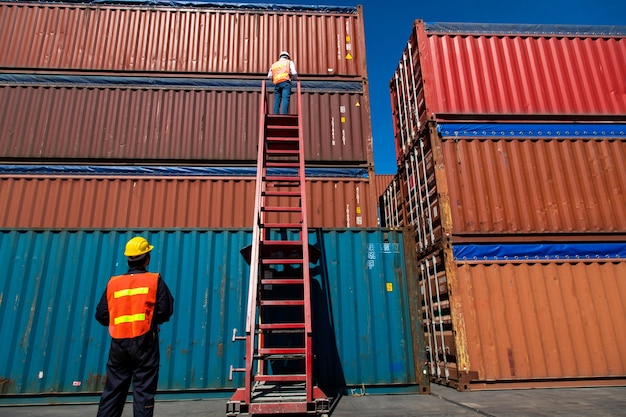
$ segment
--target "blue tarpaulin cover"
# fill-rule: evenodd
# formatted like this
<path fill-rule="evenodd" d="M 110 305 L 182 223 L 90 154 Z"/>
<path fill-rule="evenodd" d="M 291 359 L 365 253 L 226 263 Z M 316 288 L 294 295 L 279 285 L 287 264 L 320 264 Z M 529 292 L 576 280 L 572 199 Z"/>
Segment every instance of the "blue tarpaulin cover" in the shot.
<path fill-rule="evenodd" d="M 102 76 L 33 74 L 6 74 L 0 74 L 0 85 L 40 86 L 53 87 L 92 88 L 96 87 L 113 88 L 138 88 L 187 89 L 242 91 L 261 91 L 262 79 L 183 78 L 169 77 Z M 356 81 L 302 81 L 301 86 L 304 92 L 346 92 L 363 93 L 363 83 Z M 274 89 L 272 83 L 268 83 L 268 90 Z"/>
<path fill-rule="evenodd" d="M 466 138 L 538 138 L 604 138 L 608 137 L 615 138 L 626 138 L 626 124 L 614 123 L 571 123 L 567 124 L 533 123 L 507 124 L 503 123 L 442 123 L 437 126 L 439 134 L 443 137 Z"/>
<path fill-rule="evenodd" d="M 431 23 L 425 22 L 424 26 L 427 33 L 482 35 L 509 35 L 514 36 L 519 35 L 564 37 L 562 36 L 607 37 L 620 36 L 626 35 L 626 26 L 620 25 L 562 25 L 540 24 L 521 24 L 467 23 Z"/>
<path fill-rule="evenodd" d="M 256 177 L 256 167 L 205 167 L 183 166 L 124 166 L 52 165 L 17 165 L 0 165 L 0 175 L 82 175 L 105 176 L 168 176 L 229 177 Z M 306 177 L 315 178 L 368 178 L 368 170 L 364 168 L 323 168 L 306 168 Z M 294 169 L 284 168 L 267 169 L 270 175 L 296 176 L 298 172 Z"/>
<path fill-rule="evenodd" d="M 20 0 L 16 0 L 20 3 L 57 4 L 104 5 L 123 5 L 173 7 L 181 8 L 186 7 L 233 10 L 252 11 L 298 12 L 333 13 L 352 14 L 356 14 L 358 8 L 347 6 L 313 5 L 277 4 L 237 3 L 212 2 L 210 1 L 192 0 L 150 0 L 146 1 L 138 0 L 96 0 L 88 1 L 74 0 L 54 1 L 36 0 L 38 1 Z"/>
<path fill-rule="evenodd" d="M 469 261 L 518 260 L 522 261 L 543 260 L 595 260 L 622 259 L 626 258 L 626 242 L 591 242 L 571 243 L 545 243 L 477 244 L 454 244 L 453 249 L 453 255 L 456 261 Z"/>

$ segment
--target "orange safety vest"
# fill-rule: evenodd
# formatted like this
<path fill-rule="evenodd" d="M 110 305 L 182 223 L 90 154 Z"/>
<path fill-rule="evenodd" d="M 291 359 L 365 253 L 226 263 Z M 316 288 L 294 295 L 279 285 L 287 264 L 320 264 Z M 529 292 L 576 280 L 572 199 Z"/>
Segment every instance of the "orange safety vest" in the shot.
<path fill-rule="evenodd" d="M 113 276 L 107 286 L 107 299 L 110 319 L 109 324 L 109 333 L 114 339 L 131 338 L 145 334 L 150 330 L 156 301 L 159 273 L 144 273 Z"/>
<path fill-rule="evenodd" d="M 290 80 L 290 61 L 285 59 L 280 60 L 275 62 L 271 67 L 273 84 L 278 84 L 282 82 Z"/>

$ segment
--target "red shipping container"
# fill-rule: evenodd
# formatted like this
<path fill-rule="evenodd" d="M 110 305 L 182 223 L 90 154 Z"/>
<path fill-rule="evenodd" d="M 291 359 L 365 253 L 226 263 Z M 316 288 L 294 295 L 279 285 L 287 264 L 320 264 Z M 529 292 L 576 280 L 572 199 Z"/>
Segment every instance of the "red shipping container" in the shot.
<path fill-rule="evenodd" d="M 0 209 L 0 227 L 9 229 L 24 228 L 64 229 L 173 228 L 252 228 L 255 199 L 255 177 L 126 177 L 82 176 L 0 176 L 0 200 L 5 202 Z M 376 199 L 374 186 L 369 179 L 335 178 L 309 178 L 306 184 L 308 215 L 308 226 L 318 228 L 362 228 L 377 227 Z"/>
<path fill-rule="evenodd" d="M 428 127 L 404 159 L 395 180 L 387 189 L 384 210 L 387 227 L 415 226 L 418 250 L 428 252 L 442 242 L 469 241 L 499 242 L 548 239 L 565 241 L 573 239 L 617 240 L 626 237 L 626 170 L 622 169 L 626 160 L 626 130 L 618 125 L 602 125 L 596 135 L 590 132 L 585 137 L 576 137 L 581 125 L 553 125 L 550 137 L 546 125 L 541 125 L 542 135 L 525 136 L 494 135 L 480 136 L 477 132 L 439 131 L 435 122 L 429 122 Z M 501 125 L 488 131 L 511 130 Z"/>
<path fill-rule="evenodd" d="M 38 163 L 44 160 L 87 162 L 91 164 L 115 161 L 169 162 L 192 164 L 229 163 L 256 165 L 261 91 L 261 81 L 256 89 L 248 85 L 242 88 L 213 86 L 115 85 L 114 79 L 107 84 L 92 84 L 98 77 L 88 78 L 86 83 L 62 83 L 58 77 L 52 77 L 53 84 L 38 82 L 22 85 L 0 85 L 0 155 L 4 160 Z M 369 166 L 373 159 L 369 109 L 362 91 L 336 91 L 303 88 L 302 105 L 305 158 L 308 163 Z M 133 79 L 124 78 L 127 83 Z"/>
<path fill-rule="evenodd" d="M 282 49 L 289 51 L 301 75 L 366 78 L 363 14 L 361 7 L 250 5 L 207 3 L 172 7 L 172 3 L 141 6 L 137 5 L 67 4 L 20 2 L 0 2 L 0 67 L 16 69 L 23 71 L 37 70 L 124 73 L 185 73 L 205 77 L 237 74 L 241 76 L 265 74 Z"/>
<path fill-rule="evenodd" d="M 626 66 L 626 44 L 623 27 L 556 26 L 477 24 L 427 24 L 420 20 L 416 20 L 406 48 L 390 84 L 395 141 L 398 161 L 406 154 L 427 120 L 446 121 L 498 121 L 502 122 L 541 121 L 626 121 L 626 78 L 623 73 Z"/>

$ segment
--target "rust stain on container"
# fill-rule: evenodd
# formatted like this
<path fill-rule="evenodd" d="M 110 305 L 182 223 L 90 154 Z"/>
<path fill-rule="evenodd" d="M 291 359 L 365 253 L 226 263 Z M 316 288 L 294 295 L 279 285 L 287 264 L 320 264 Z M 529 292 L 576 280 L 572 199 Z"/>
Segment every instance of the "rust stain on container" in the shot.
<path fill-rule="evenodd" d="M 256 163 L 258 135 L 258 119 L 261 81 L 257 90 L 243 90 L 222 88 L 132 87 L 100 86 L 96 88 L 78 85 L 38 85 L 18 86 L 0 85 L 0 103 L 5 103 L 0 118 L 0 155 L 3 160 L 58 160 L 101 161 L 122 160 L 181 161 L 192 164 L 229 161 Z M 372 162 L 371 128 L 368 107 L 363 105 L 364 95 L 359 92 L 324 91 L 320 92 L 304 90 L 302 99 L 303 127 L 306 160 L 310 162 L 327 162 L 365 165 Z M 343 115 L 346 123 L 338 123 Z"/>
<path fill-rule="evenodd" d="M 1 67 L 58 71 L 63 69 L 84 71 L 198 73 L 205 74 L 266 74 L 271 63 L 276 60 L 281 50 L 288 50 L 302 75 L 366 77 L 364 27 L 361 7 L 272 6 L 272 8 L 236 5 L 198 4 L 174 7 L 168 4 L 144 6 L 83 4 L 79 5 L 46 3 L 6 2 L 0 4 L 0 63 Z"/>
<path fill-rule="evenodd" d="M 87 391 L 94 392 L 101 391 L 104 387 L 106 380 L 106 375 L 89 373 L 84 389 Z"/>
<path fill-rule="evenodd" d="M 0 211 L 0 227 L 13 228 L 167 228 L 173 227 L 196 228 L 237 228 L 252 227 L 255 189 L 255 180 L 249 177 L 203 178 L 165 177 L 161 178 L 43 177 L 0 177 L 0 199 L 6 202 Z M 377 218 L 374 189 L 369 179 L 308 179 L 306 185 L 309 226 L 314 227 L 349 227 L 364 228 L 377 226 Z"/>

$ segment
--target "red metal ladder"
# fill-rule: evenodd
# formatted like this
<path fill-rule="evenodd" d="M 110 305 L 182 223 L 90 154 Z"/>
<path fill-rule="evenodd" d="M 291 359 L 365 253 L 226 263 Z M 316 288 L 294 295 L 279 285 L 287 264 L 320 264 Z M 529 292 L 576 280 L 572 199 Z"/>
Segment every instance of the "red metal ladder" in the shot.
<path fill-rule="evenodd" d="M 233 341 L 240 340 L 246 343 L 245 368 L 235 368 L 231 365 L 231 380 L 233 372 L 245 372 L 245 386 L 236 390 L 227 405 L 227 415 L 310 414 L 323 416 L 328 414 L 330 401 L 321 389 L 313 384 L 313 340 L 309 262 L 318 254 L 309 247 L 306 202 L 304 149 L 303 144 L 300 82 L 297 82 L 297 115 L 267 114 L 265 82 L 262 87 L 254 221 L 252 244 L 242 252 L 250 264 L 250 273 L 245 335 L 239 336 L 233 330 Z"/>

